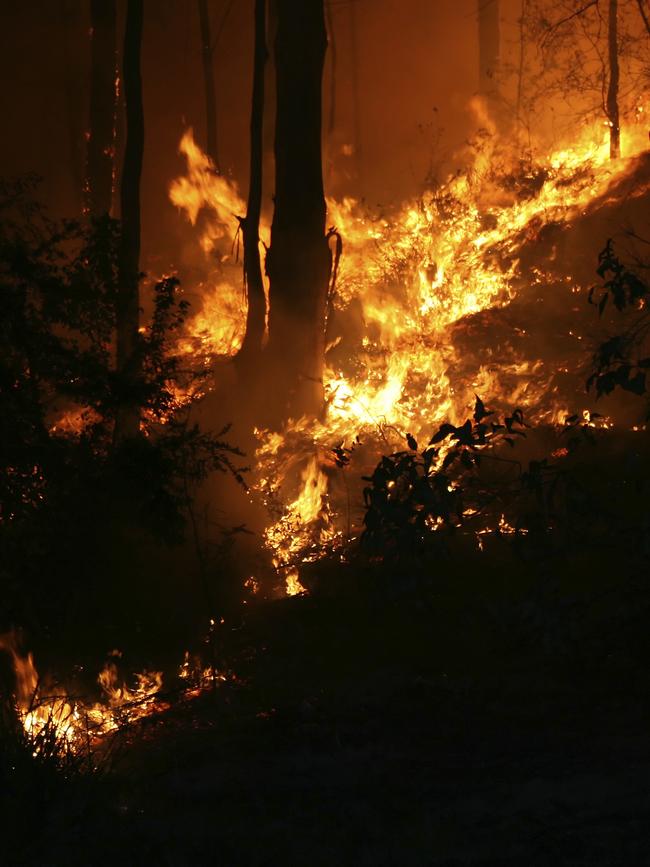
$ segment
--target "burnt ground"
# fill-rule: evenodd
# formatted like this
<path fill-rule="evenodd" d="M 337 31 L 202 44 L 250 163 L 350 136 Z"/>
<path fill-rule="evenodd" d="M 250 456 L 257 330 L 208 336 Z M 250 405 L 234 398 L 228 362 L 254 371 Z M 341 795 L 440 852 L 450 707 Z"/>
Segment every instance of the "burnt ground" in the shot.
<path fill-rule="evenodd" d="M 3 865 L 202 864 L 245 865 L 550 865 L 650 865 L 650 636 L 647 629 L 650 593 L 638 563 L 619 560 L 607 571 L 600 555 L 582 563 L 590 581 L 559 575 L 551 563 L 518 576 L 476 573 L 464 580 L 442 574 L 429 586 L 397 581 L 329 598 L 317 595 L 252 606 L 243 622 L 225 635 L 226 654 L 238 677 L 191 701 L 182 701 L 121 736 L 120 750 L 99 776 L 63 782 L 37 778 L 32 788 L 4 788 Z"/>

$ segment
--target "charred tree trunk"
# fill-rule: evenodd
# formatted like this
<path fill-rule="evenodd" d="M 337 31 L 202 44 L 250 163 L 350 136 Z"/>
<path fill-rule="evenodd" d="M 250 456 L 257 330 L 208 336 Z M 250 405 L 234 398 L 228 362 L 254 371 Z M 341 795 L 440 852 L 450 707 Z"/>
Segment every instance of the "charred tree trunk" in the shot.
<path fill-rule="evenodd" d="M 610 129 L 610 159 L 616 159 L 621 156 L 620 144 L 620 120 L 618 98 L 620 74 L 619 69 L 618 40 L 618 0 L 609 0 L 608 29 L 608 63 L 609 67 L 608 86 L 606 102 L 606 112 Z"/>
<path fill-rule="evenodd" d="M 322 118 L 322 80 L 327 41 L 324 16 L 323 0 L 303 0 L 298 4 L 289 0 L 277 0 L 278 25 L 275 49 L 277 99 L 275 143 L 275 204 L 267 266 L 270 283 L 269 354 L 275 374 L 277 408 L 291 416 L 321 413 L 323 406 L 323 378 L 326 304 L 330 269 L 330 256 L 325 231 L 325 203 L 323 190 L 321 132 Z"/>
<path fill-rule="evenodd" d="M 116 309 L 116 367 L 123 385 L 124 395 L 116 415 L 114 439 L 116 443 L 138 434 L 140 413 L 135 386 L 138 370 L 139 278 L 140 236 L 140 184 L 144 144 L 144 122 L 140 63 L 143 13 L 143 0 L 128 0 L 123 57 L 123 72 L 126 113 L 126 138 L 123 169 L 121 181 L 121 219 L 122 227 L 119 257 L 119 285 Z"/>
<path fill-rule="evenodd" d="M 266 304 L 259 247 L 259 229 L 262 199 L 263 171 L 264 94 L 265 68 L 268 54 L 266 43 L 266 0 L 255 0 L 255 36 L 252 104 L 250 126 L 250 178 L 246 217 L 241 220 L 244 252 L 244 276 L 247 289 L 248 308 L 245 337 L 238 359 L 245 368 L 259 361 L 265 329 Z"/>
<path fill-rule="evenodd" d="M 499 0 L 478 0 L 479 75 L 479 94 L 484 97 L 491 119 L 497 123 L 499 111 L 499 93 L 498 78 L 500 47 Z"/>
<path fill-rule="evenodd" d="M 91 60 L 90 105 L 87 154 L 87 167 L 85 185 L 85 209 L 88 214 L 97 216 L 111 212 L 113 191 L 115 142 L 116 92 L 116 0 L 91 0 Z"/>
<path fill-rule="evenodd" d="M 216 99 L 215 92 L 210 20 L 207 0 L 198 0 L 202 54 L 205 99 L 206 121 L 206 137 L 207 153 L 219 173 L 220 171 L 217 143 Z"/>

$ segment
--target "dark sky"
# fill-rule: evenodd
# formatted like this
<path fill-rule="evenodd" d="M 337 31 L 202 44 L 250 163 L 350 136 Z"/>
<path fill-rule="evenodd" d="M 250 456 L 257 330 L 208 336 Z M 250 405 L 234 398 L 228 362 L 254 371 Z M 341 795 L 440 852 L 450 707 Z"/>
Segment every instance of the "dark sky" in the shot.
<path fill-rule="evenodd" d="M 433 156 L 447 158 L 442 170 L 453 168 L 453 156 L 473 127 L 468 102 L 477 87 L 476 0 L 330 0 L 336 57 L 334 129 L 326 134 L 326 182 L 331 193 L 363 195 L 372 203 L 404 198 L 421 188 Z M 89 51 L 89 0 L 2 0 L 2 112 L 5 133 L 0 144 L 3 176 L 34 171 L 45 177 L 41 195 L 55 214 L 73 215 L 79 207 L 88 99 Z M 196 0 L 145 0 L 143 68 L 146 139 L 142 189 L 144 250 L 171 245 L 180 219 L 166 198 L 169 181 L 183 169 L 176 147 L 186 125 L 194 125 L 199 142 L 203 141 L 203 91 Z M 210 7 L 215 32 L 230 4 L 215 51 L 219 147 L 223 168 L 234 176 L 246 191 L 252 52 L 252 0 L 211 0 Z M 332 71 L 330 51 L 323 87 L 329 104 Z M 358 144 L 358 158 L 341 156 L 344 145 Z M 359 99 L 354 97 L 354 56 Z M 329 105 L 324 113 L 328 127 Z"/>

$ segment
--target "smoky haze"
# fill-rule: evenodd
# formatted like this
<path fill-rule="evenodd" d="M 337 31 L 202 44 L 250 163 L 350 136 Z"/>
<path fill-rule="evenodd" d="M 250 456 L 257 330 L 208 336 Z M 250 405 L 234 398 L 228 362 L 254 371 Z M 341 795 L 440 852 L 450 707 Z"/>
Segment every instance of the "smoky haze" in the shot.
<path fill-rule="evenodd" d="M 324 170 L 327 192 L 335 196 L 354 195 L 374 204 L 405 198 L 421 189 L 427 178 L 454 169 L 454 158 L 476 124 L 467 106 L 477 87 L 477 29 L 475 0 L 331 0 L 327 15 L 332 34 L 324 78 Z M 43 177 L 40 194 L 53 215 L 74 215 L 80 212 L 89 96 L 89 3 L 73 0 L 3 4 L 2 94 L 0 106 L 6 127 L 1 143 L 3 176 L 34 172 Z M 205 112 L 197 4 L 178 0 L 162 0 L 146 5 L 143 44 L 143 80 L 146 135 L 142 187 L 143 266 L 151 272 L 174 264 L 179 255 L 178 240 L 187 231 L 168 198 L 168 183 L 185 169 L 178 152 L 178 142 L 186 126 L 194 126 L 197 141 L 205 147 Z M 247 190 L 248 133 L 252 72 L 253 2 L 214 0 L 210 4 L 214 51 L 219 156 L 223 170 Z M 124 3 L 118 2 L 118 49 L 123 31 Z M 266 176 L 265 207 L 270 207 L 273 180 Z M 125 131 L 118 117 L 118 147 Z M 273 143 L 270 129 L 266 146 Z"/>

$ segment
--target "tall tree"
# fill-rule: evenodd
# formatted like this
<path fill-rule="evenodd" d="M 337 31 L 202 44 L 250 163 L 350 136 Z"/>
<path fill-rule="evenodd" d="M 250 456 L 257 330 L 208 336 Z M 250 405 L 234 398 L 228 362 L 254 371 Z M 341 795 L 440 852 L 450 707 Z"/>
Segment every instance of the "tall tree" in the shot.
<path fill-rule="evenodd" d="M 259 247 L 259 229 L 262 199 L 263 174 L 264 90 L 266 61 L 268 55 L 266 41 L 266 0 L 255 0 L 254 26 L 254 62 L 252 104 L 250 124 L 250 177 L 246 217 L 241 220 L 244 251 L 244 275 L 247 291 L 248 308 L 245 337 L 239 355 L 239 361 L 248 365 L 259 360 L 265 328 L 266 304 Z"/>
<path fill-rule="evenodd" d="M 618 0 L 609 0 L 608 21 L 608 84 L 606 102 L 606 112 L 610 130 L 610 158 L 615 159 L 621 156 L 620 141 L 620 120 L 618 96 L 620 75 L 619 68 L 618 23 Z"/>
<path fill-rule="evenodd" d="M 271 246 L 265 263 L 270 281 L 269 354 L 275 375 L 276 399 L 287 414 L 295 416 L 305 413 L 318 413 L 322 410 L 326 304 L 331 261 L 325 230 L 326 209 L 323 190 L 321 133 L 322 119 L 322 79 L 327 44 L 323 0 L 277 0 L 277 33 L 275 43 L 276 87 L 275 176 L 275 204 L 271 232 Z"/>
<path fill-rule="evenodd" d="M 207 153 L 217 170 L 220 171 L 217 143 L 216 99 L 215 92 L 213 61 L 213 51 L 209 11 L 208 6 L 208 0 L 198 0 L 204 86 L 206 125 L 206 137 Z"/>
<path fill-rule="evenodd" d="M 484 97 L 492 119 L 497 120 L 499 96 L 498 76 L 500 51 L 499 0 L 477 0 L 478 4 L 479 75 L 479 94 Z"/>
<path fill-rule="evenodd" d="M 126 137 L 121 185 L 121 238 L 119 254 L 119 285 L 116 309 L 116 367 L 124 388 L 124 398 L 117 412 L 114 438 L 116 443 L 139 434 L 139 410 L 137 396 L 133 387 L 137 374 L 138 357 L 140 225 L 140 184 L 144 145 L 144 120 L 142 96 L 141 55 L 143 0 L 128 0 L 123 55 L 123 72 L 126 115 Z"/>
<path fill-rule="evenodd" d="M 92 215 L 110 213 L 112 206 L 115 146 L 117 53 L 116 48 L 116 0 L 91 0 L 91 51 L 90 106 L 87 151 L 87 167 L 85 183 L 85 210 Z"/>
<path fill-rule="evenodd" d="M 528 53 L 523 74 L 527 81 L 526 96 L 529 111 L 534 112 L 538 123 L 555 96 L 565 104 L 567 131 L 574 132 L 576 119 L 605 119 L 608 129 L 610 158 L 615 159 L 621 155 L 621 128 L 637 112 L 639 97 L 647 83 L 647 52 L 645 37 L 640 31 L 639 12 L 645 24 L 647 0 L 623 2 L 619 0 L 565 0 L 558 15 L 558 0 L 526 0 L 527 15 L 525 25 L 528 40 L 537 46 L 538 51 Z M 558 111 L 554 123 L 557 130 Z"/>

